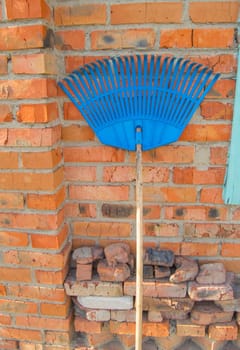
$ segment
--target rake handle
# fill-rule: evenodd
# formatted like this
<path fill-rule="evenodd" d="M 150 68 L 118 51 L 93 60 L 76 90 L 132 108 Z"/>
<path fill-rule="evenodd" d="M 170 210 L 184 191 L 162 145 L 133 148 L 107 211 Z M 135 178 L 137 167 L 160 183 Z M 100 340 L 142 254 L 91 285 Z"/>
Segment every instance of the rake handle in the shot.
<path fill-rule="evenodd" d="M 142 307 L 143 285 L 143 217 L 142 219 L 143 211 L 142 178 L 142 149 L 141 144 L 137 144 L 136 153 L 136 299 L 135 303 L 136 313 L 136 318 L 135 341 L 135 350 L 142 350 Z"/>

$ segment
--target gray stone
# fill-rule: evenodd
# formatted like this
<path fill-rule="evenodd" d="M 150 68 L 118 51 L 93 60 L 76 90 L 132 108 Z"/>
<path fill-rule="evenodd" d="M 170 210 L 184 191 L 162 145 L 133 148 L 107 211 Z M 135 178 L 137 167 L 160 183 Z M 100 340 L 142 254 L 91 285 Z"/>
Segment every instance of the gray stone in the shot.
<path fill-rule="evenodd" d="M 80 296 L 77 299 L 78 301 L 83 307 L 95 309 L 119 310 L 128 310 L 133 308 L 133 297 L 129 296 L 115 297 L 108 297 L 88 296 L 84 297 Z"/>

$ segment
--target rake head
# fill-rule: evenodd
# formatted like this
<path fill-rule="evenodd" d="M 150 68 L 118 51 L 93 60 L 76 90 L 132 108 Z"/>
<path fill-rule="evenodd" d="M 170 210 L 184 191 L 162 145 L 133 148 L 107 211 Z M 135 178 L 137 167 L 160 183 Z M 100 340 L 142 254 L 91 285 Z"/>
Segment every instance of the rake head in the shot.
<path fill-rule="evenodd" d="M 59 82 L 60 86 L 81 113 L 89 125 L 95 132 L 100 141 L 104 144 L 132 151 L 136 150 L 136 144 L 141 143 L 143 151 L 176 141 L 180 136 L 189 121 L 204 98 L 218 78 L 220 74 L 214 74 L 208 67 L 180 58 L 161 56 L 136 55 L 132 56 L 115 57 L 108 59 L 99 60 L 81 67 Z M 136 130 L 141 127 L 141 140 Z"/>

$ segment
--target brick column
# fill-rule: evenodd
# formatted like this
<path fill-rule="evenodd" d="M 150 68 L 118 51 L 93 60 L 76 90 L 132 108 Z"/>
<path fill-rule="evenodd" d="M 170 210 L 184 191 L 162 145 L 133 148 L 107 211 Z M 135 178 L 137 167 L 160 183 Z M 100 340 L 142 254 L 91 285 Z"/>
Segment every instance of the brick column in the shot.
<path fill-rule="evenodd" d="M 0 183 L 0 259 L 1 263 L 0 276 L 0 348 L 28 350 L 37 349 L 52 349 L 68 349 L 70 341 L 70 302 L 64 291 L 63 282 L 67 271 L 69 254 L 71 246 L 68 240 L 68 230 L 64 220 L 64 203 L 65 197 L 64 176 L 61 143 L 61 127 L 57 99 L 56 77 L 58 69 L 53 48 L 53 32 L 50 28 L 52 10 L 45 0 L 26 1 L 22 0 L 5 0 L 1 6 L 2 25 L 0 29 L 0 79 L 0 166 L 1 170 Z"/>

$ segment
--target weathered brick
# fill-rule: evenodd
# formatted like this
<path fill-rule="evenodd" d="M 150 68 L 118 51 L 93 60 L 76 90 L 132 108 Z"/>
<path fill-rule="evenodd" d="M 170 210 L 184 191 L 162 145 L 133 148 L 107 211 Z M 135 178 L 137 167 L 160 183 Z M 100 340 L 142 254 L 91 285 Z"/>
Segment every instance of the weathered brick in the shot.
<path fill-rule="evenodd" d="M 220 308 L 216 306 L 213 302 L 201 302 L 195 304 L 191 312 L 191 321 L 196 324 L 203 325 L 208 325 L 214 323 L 219 323 L 232 322 L 233 312 L 225 312 Z"/>
<path fill-rule="evenodd" d="M 196 282 L 189 282 L 188 291 L 188 293 L 191 299 L 200 301 L 203 300 L 230 300 L 234 298 L 233 291 L 233 289 L 229 282 L 224 284 L 210 285 L 212 284 L 200 284 Z"/>
<path fill-rule="evenodd" d="M 91 32 L 91 47 L 93 50 L 120 49 L 134 48 L 137 49 L 150 49 L 154 47 L 155 41 L 155 33 L 153 29 L 149 29 L 142 28 L 140 29 L 135 29 L 113 30 L 109 31 L 109 30 L 102 31 L 100 30 Z"/>
<path fill-rule="evenodd" d="M 224 141 L 228 141 L 230 137 L 230 133 L 231 131 L 228 125 L 204 125 L 198 125 L 190 124 L 192 125 L 188 125 L 181 135 L 180 140 L 184 141 L 205 142 Z M 216 95 L 220 97 L 220 93 L 216 92 Z M 227 86 L 225 86 L 226 90 L 228 90 Z"/>
<path fill-rule="evenodd" d="M 77 142 L 83 142 L 94 141 L 95 137 L 95 135 L 93 131 L 89 126 L 81 125 L 69 125 L 71 126 L 66 126 L 62 128 L 62 138 L 64 142 L 72 142 L 70 143 Z"/>
<path fill-rule="evenodd" d="M 75 237 L 79 235 L 80 232 L 84 232 L 86 236 L 91 237 L 109 237 L 115 237 L 119 238 L 120 236 L 122 237 L 126 237 L 130 236 L 131 232 L 131 224 L 129 223 L 119 222 L 108 223 L 110 222 L 73 222 L 73 233 Z"/>
<path fill-rule="evenodd" d="M 144 295 L 143 300 L 143 310 L 156 310 L 160 311 L 166 309 L 171 308 L 174 310 L 182 311 L 186 312 L 190 312 L 195 302 L 188 297 L 184 298 L 170 298 L 172 297 L 161 298 L 145 297 Z"/>
<path fill-rule="evenodd" d="M 240 244 L 234 243 L 223 243 L 222 246 L 221 255 L 225 257 L 229 256 L 230 257 L 237 257 L 239 256 L 239 252 Z"/>
<path fill-rule="evenodd" d="M 74 327 L 76 332 L 97 333 L 95 334 L 97 334 L 101 333 L 103 328 L 103 322 L 94 321 L 90 321 L 84 318 L 82 318 L 79 316 L 74 318 Z"/>
<path fill-rule="evenodd" d="M 107 261 L 106 260 L 102 260 L 98 262 L 97 269 L 98 274 L 101 281 L 110 281 L 119 282 L 124 281 L 128 279 L 130 275 L 130 270 L 129 266 L 125 263 L 119 263 L 112 265 L 108 265 Z"/>
<path fill-rule="evenodd" d="M 6 4 L 7 18 L 10 20 L 12 20 L 30 18 L 34 19 L 41 18 L 50 19 L 50 9 L 48 5 L 45 0 L 37 0 L 33 2 L 28 3 L 26 0 L 6 0 Z"/>
<path fill-rule="evenodd" d="M 111 320 L 117 321 L 120 322 L 135 322 L 136 318 L 136 313 L 135 309 L 130 309 L 132 310 L 111 310 Z"/>
<path fill-rule="evenodd" d="M 55 37 L 56 47 L 61 50 L 83 50 L 85 45 L 85 32 L 81 30 L 67 30 L 63 31 L 57 31 L 55 35 Z"/>
<path fill-rule="evenodd" d="M 206 328 L 205 325 L 200 325 L 192 323 L 190 320 L 178 320 L 176 324 L 176 331 L 178 336 L 185 337 L 205 337 Z"/>
<path fill-rule="evenodd" d="M 0 58 L 0 75 L 4 75 L 8 74 L 8 63 L 7 56 L 5 55 L 1 55 Z"/>
<path fill-rule="evenodd" d="M 130 254 L 130 248 L 128 244 L 124 243 L 114 243 L 116 244 L 111 244 L 104 248 L 104 253 L 107 261 L 109 265 L 114 265 L 117 263 L 127 263 L 129 262 Z"/>
<path fill-rule="evenodd" d="M 73 296 L 123 296 L 123 294 L 122 283 L 116 283 L 104 282 L 97 280 L 92 279 L 92 280 L 87 282 L 87 283 L 76 281 L 70 276 L 69 275 L 66 281 L 65 280 L 64 286 L 68 295 Z"/>
<path fill-rule="evenodd" d="M 12 69 L 15 74 L 47 74 L 51 75 L 57 74 L 57 65 L 56 61 L 55 56 L 49 53 L 36 53 L 38 54 L 18 55 L 14 55 L 12 58 Z"/>
<path fill-rule="evenodd" d="M 8 295 L 15 298 L 31 299 L 35 299 L 45 301 L 51 301 L 55 302 L 62 303 L 65 301 L 66 297 L 63 287 L 61 288 L 56 288 L 55 285 L 49 287 L 43 286 L 37 286 L 17 283 L 19 284 L 13 284 L 8 286 Z"/>
<path fill-rule="evenodd" d="M 24 207 L 24 197 L 22 193 L 0 192 L 0 208 L 3 209 L 23 209 Z"/>
<path fill-rule="evenodd" d="M 16 316 L 16 326 L 20 327 L 24 327 L 26 329 L 30 329 L 32 328 L 37 330 L 36 332 L 41 334 L 41 330 L 44 329 L 50 330 L 65 331 L 69 331 L 70 329 L 70 325 L 72 320 L 72 316 L 71 314 L 66 318 L 59 318 L 34 315 L 32 315 Z M 29 338 L 25 340 L 32 340 L 30 336 Z"/>
<path fill-rule="evenodd" d="M 161 3 L 147 2 L 149 3 L 119 4 L 115 4 L 111 6 L 111 24 L 128 24 L 151 23 L 180 23 L 182 16 L 182 4 L 179 2 L 173 2 Z"/>
<path fill-rule="evenodd" d="M 17 114 L 18 121 L 24 123 L 46 123 L 54 120 L 57 119 L 58 115 L 58 108 L 56 103 L 52 102 L 53 103 L 46 103 L 48 104 L 43 103 L 39 104 L 38 103 L 34 104 L 21 104 L 19 107 Z"/>
<path fill-rule="evenodd" d="M 0 107 L 0 123 L 5 122 L 10 122 L 12 121 L 13 113 L 12 115 L 12 110 L 11 106 L 10 106 L 6 104 L 1 104 Z"/>
<path fill-rule="evenodd" d="M 0 312 L 11 313 L 17 314 L 20 313 L 32 314 L 36 314 L 38 310 L 38 306 L 37 303 L 32 302 L 28 301 L 23 301 L 7 299 L 3 299 L 1 300 L 0 301 Z"/>
<path fill-rule="evenodd" d="M 175 273 L 170 276 L 169 281 L 175 283 L 179 283 L 187 281 L 194 280 L 197 275 L 199 270 L 198 265 L 199 264 L 192 259 L 189 259 L 185 257 L 180 256 L 176 256 L 175 259 L 175 265 L 177 269 L 176 269 Z"/>
<path fill-rule="evenodd" d="M 57 6 L 55 9 L 54 16 L 55 24 L 57 25 L 70 26 L 75 25 L 104 24 L 106 23 L 106 4 L 78 4 L 80 5 L 64 6 Z"/>
<path fill-rule="evenodd" d="M 166 30 L 161 30 L 160 39 L 160 47 L 163 48 L 191 48 L 193 44 L 192 43 L 192 29 L 167 29 L 169 30 L 164 29 Z"/>
<path fill-rule="evenodd" d="M 216 256 L 218 252 L 218 244 L 210 243 L 206 243 L 186 242 L 182 242 L 181 245 L 181 249 L 180 251 L 182 255 L 191 256 Z"/>
<path fill-rule="evenodd" d="M 61 206 L 66 196 L 64 187 L 63 187 L 59 189 L 59 191 L 54 194 L 28 194 L 26 199 L 27 201 L 27 207 L 31 209 L 44 210 L 55 210 Z"/>
<path fill-rule="evenodd" d="M 124 161 L 125 156 L 124 155 L 124 151 L 120 149 L 115 148 L 106 146 L 92 146 L 87 147 L 87 146 L 79 148 L 75 147 L 65 147 L 63 151 L 65 162 L 81 162 L 79 163 L 86 162 L 120 162 Z M 78 151 L 80 150 L 81 152 Z"/>
<path fill-rule="evenodd" d="M 93 266 L 90 262 L 90 264 L 85 264 L 85 265 L 77 263 L 76 276 L 76 280 L 79 281 L 88 281 L 92 279 Z"/>
<path fill-rule="evenodd" d="M 160 337 L 158 338 L 170 336 L 169 335 L 170 329 L 169 321 L 165 321 L 157 323 L 149 322 L 143 322 L 143 327 L 142 332 L 144 336 L 155 337 Z M 135 334 L 135 323 L 131 322 L 119 322 L 111 320 L 110 323 L 110 329 L 112 333 L 117 334 L 126 334 L 128 335 Z"/>
<path fill-rule="evenodd" d="M 232 119 L 233 111 L 233 105 L 229 103 L 225 103 L 216 101 L 204 101 L 201 105 L 200 107 L 201 111 L 201 115 L 207 120 L 230 120 Z"/>
<path fill-rule="evenodd" d="M 206 263 L 208 264 L 203 264 L 200 266 L 200 270 L 198 276 L 196 277 L 196 281 L 201 284 L 222 284 L 226 282 L 226 271 L 224 265 L 221 263 Z"/>
<path fill-rule="evenodd" d="M 169 250 L 157 249 L 150 248 L 146 248 L 144 251 L 143 263 L 147 265 L 154 265 L 170 267 L 173 266 L 174 260 L 174 254 L 173 252 Z"/>
<path fill-rule="evenodd" d="M 4 51 L 13 50 L 29 49 L 36 48 L 40 48 L 44 47 L 44 39 L 47 34 L 47 27 L 43 25 L 39 25 L 35 25 L 21 26 L 13 26 L 6 28 L 4 27 L 0 28 L 0 50 Z"/>
<path fill-rule="evenodd" d="M 11 327 L 5 327 L 7 328 L 1 327 L 0 330 L 0 335 L 2 339 L 18 339 L 18 341 L 23 340 L 30 341 L 28 340 L 35 341 L 42 341 L 42 335 L 40 330 L 22 329 L 15 328 Z"/>
<path fill-rule="evenodd" d="M 208 333 L 210 338 L 219 341 L 232 340 L 236 340 L 238 336 L 238 327 L 235 321 L 232 322 L 219 324 L 212 324 L 209 326 Z"/>
<path fill-rule="evenodd" d="M 236 22 L 238 10 L 239 6 L 238 1 L 234 1 L 222 2 L 220 1 L 206 2 L 198 2 L 190 3 L 189 11 L 189 15 L 193 23 L 232 23 Z"/>
<path fill-rule="evenodd" d="M 234 29 L 230 28 L 211 28 L 205 29 L 207 28 L 202 28 L 200 29 L 193 29 L 193 46 L 197 48 L 232 48 L 234 44 Z"/>
<path fill-rule="evenodd" d="M 171 283 L 167 281 L 144 281 L 143 284 L 143 296 L 146 296 L 162 298 L 172 297 L 175 298 L 177 297 L 182 298 L 186 296 L 186 291 L 187 287 L 185 283 L 175 284 Z M 136 293 L 136 285 L 135 281 L 125 281 L 124 284 L 124 292 L 126 295 L 130 295 L 134 296 Z"/>

